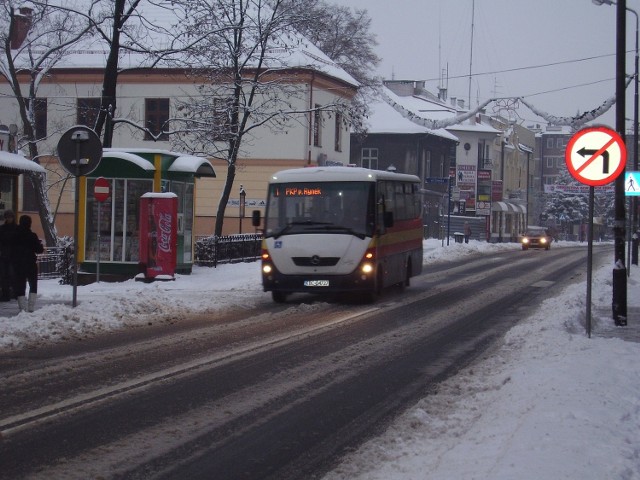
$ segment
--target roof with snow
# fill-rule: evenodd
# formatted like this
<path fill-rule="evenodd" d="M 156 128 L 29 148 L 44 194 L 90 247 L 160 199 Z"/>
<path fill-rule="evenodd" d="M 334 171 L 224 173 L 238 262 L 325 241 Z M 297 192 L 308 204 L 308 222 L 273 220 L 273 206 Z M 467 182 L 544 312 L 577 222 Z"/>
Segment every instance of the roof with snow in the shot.
<path fill-rule="evenodd" d="M 7 173 L 17 174 L 29 172 L 46 173 L 44 168 L 33 161 L 26 158 L 20 155 L 3 151 L 0 151 L 0 171 L 9 172 Z"/>
<path fill-rule="evenodd" d="M 487 124 L 476 122 L 465 122 L 458 124 L 447 127 L 447 129 L 452 131 L 484 133 L 493 133 L 497 135 L 501 133 L 501 131 Z"/>
<path fill-rule="evenodd" d="M 426 134 L 440 137 L 455 141 L 459 141 L 457 137 L 444 129 L 430 129 L 424 126 L 418 124 L 404 117 L 390 105 L 381 98 L 376 95 L 369 104 L 370 112 L 367 121 L 368 128 L 367 129 L 368 133 L 375 134 Z M 383 87 L 389 94 L 394 95 L 391 91 Z"/>
<path fill-rule="evenodd" d="M 295 31 L 274 39 L 274 48 L 269 48 L 261 68 L 278 69 L 286 69 L 297 68 L 316 71 L 355 87 L 359 86 L 358 82 L 301 34 Z M 169 4 L 158 5 L 143 1 L 140 15 L 146 24 L 154 25 L 153 31 L 146 31 L 135 41 L 147 43 L 149 49 L 159 50 L 180 47 L 175 44 L 171 45 L 171 36 L 162 35 L 161 31 L 175 31 L 175 25 L 180 22 L 177 8 Z M 58 60 L 55 69 L 74 68 L 104 68 L 109 54 L 109 45 L 101 38 L 96 35 L 79 41 Z M 150 68 L 154 60 L 148 55 L 130 52 L 121 50 L 119 62 L 120 69 Z M 153 68 L 174 68 L 182 53 L 178 53 L 159 62 Z M 249 61 L 247 67 L 257 66 Z M 188 41 L 182 37 L 177 41 Z M 137 45 L 138 48 L 145 45 Z"/>
<path fill-rule="evenodd" d="M 381 90 L 381 95 L 386 103 L 405 118 L 414 123 L 435 130 L 445 130 L 454 135 L 456 131 L 482 133 L 498 134 L 501 132 L 490 125 L 481 123 L 475 120 L 477 114 L 473 111 L 460 111 L 454 105 L 449 105 L 433 96 L 421 95 L 410 95 L 404 96 L 396 94 L 386 87 Z"/>

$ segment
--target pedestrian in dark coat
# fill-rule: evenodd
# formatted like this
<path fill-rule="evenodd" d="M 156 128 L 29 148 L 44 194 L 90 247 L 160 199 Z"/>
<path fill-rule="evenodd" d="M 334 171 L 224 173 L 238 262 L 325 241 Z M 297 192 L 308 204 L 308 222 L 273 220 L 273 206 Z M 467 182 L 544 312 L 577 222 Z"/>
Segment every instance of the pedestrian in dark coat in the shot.
<path fill-rule="evenodd" d="M 0 296 L 0 301 L 10 301 L 14 296 L 12 290 L 16 282 L 15 277 L 14 267 L 13 246 L 15 242 L 15 236 L 17 232 L 17 226 L 14 213 L 10 210 L 5 210 L 3 215 L 4 217 L 4 222 L 0 227 L 0 285 L 1 289 Z"/>
<path fill-rule="evenodd" d="M 35 233 L 31 231 L 32 219 L 27 215 L 22 215 L 19 220 L 19 223 L 15 239 L 14 250 L 16 280 L 16 284 L 15 288 L 20 310 L 32 312 L 34 311 L 37 294 L 37 279 L 38 275 L 37 262 L 37 254 L 45 252 L 41 241 Z M 26 294 L 26 287 L 28 282 L 29 288 L 28 300 Z"/>
<path fill-rule="evenodd" d="M 469 243 L 469 240 L 471 236 L 472 232 L 471 226 L 470 226 L 468 222 L 465 222 L 464 225 L 464 237 L 465 243 Z"/>

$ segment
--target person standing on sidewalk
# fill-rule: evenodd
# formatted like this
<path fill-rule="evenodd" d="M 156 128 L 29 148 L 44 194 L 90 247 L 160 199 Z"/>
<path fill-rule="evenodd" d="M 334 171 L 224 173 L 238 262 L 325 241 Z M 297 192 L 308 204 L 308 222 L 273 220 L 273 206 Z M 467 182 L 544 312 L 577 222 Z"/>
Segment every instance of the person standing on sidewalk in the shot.
<path fill-rule="evenodd" d="M 14 287 L 15 283 L 14 258 L 13 253 L 15 240 L 15 236 L 17 232 L 17 226 L 14 213 L 10 210 L 5 210 L 3 215 L 4 217 L 4 222 L 0 227 L 0 282 L 1 288 L 0 297 L 0 301 L 9 301 L 15 296 L 15 292 L 12 291 Z"/>
<path fill-rule="evenodd" d="M 38 278 L 37 259 L 37 254 L 45 252 L 41 241 L 35 233 L 31 231 L 32 218 L 27 215 L 22 215 L 19 220 L 19 224 L 15 238 L 14 248 L 14 252 L 16 276 L 16 284 L 15 288 L 19 307 L 21 311 L 34 312 L 37 293 L 37 282 Z M 28 282 L 29 288 L 28 300 L 26 294 L 26 287 Z"/>
<path fill-rule="evenodd" d="M 469 240 L 471 236 L 472 232 L 472 230 L 470 224 L 467 222 L 465 222 L 464 225 L 464 239 L 465 243 L 469 243 Z"/>

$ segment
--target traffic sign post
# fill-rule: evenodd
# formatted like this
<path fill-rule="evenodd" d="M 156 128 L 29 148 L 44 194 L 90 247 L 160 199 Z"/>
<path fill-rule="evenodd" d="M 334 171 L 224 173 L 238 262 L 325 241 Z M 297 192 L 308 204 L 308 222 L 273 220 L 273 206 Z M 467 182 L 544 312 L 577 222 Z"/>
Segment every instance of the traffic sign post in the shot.
<path fill-rule="evenodd" d="M 625 167 L 627 154 L 624 142 L 617 132 L 606 127 L 590 127 L 579 131 L 573 136 L 567 146 L 565 153 L 565 158 L 568 170 L 575 179 L 584 184 L 589 185 L 589 217 L 587 275 L 586 322 L 587 336 L 591 337 L 591 308 L 593 241 L 594 193 L 594 187 L 605 185 L 614 181 L 624 171 Z M 624 293 L 625 313 L 626 318 L 626 292 Z"/>
<path fill-rule="evenodd" d="M 67 172 L 76 177 L 74 235 L 74 260 L 73 283 L 73 295 L 72 306 L 76 308 L 77 302 L 78 239 L 79 231 L 78 219 L 79 205 L 79 191 L 78 184 L 80 176 L 86 176 L 92 172 L 98 167 L 102 157 L 102 145 L 100 139 L 95 131 L 85 126 L 78 125 L 71 128 L 64 133 L 60 139 L 57 146 L 59 160 L 62 166 Z"/>
<path fill-rule="evenodd" d="M 100 177 L 95 180 L 94 187 L 94 198 L 99 202 L 104 202 L 109 198 L 110 194 L 110 182 L 103 177 Z"/>
<path fill-rule="evenodd" d="M 110 195 L 110 182 L 103 177 L 100 177 L 95 180 L 94 187 L 94 197 L 98 203 L 97 228 L 97 250 L 96 273 L 96 282 L 100 283 L 100 272 L 101 250 L 101 217 L 102 203 L 108 199 Z"/>
<path fill-rule="evenodd" d="M 591 186 L 599 186 L 608 184 L 614 181 L 624 170 L 627 154 L 624 142 L 618 133 L 606 127 L 591 127 L 579 131 L 571 139 L 567 146 L 565 156 L 568 169 L 574 178 L 584 184 Z"/>

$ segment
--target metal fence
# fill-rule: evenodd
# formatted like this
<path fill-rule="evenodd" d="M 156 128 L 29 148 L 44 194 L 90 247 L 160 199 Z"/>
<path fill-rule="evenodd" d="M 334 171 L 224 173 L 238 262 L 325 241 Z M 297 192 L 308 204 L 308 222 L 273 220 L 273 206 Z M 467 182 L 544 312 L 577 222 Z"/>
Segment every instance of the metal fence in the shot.
<path fill-rule="evenodd" d="M 202 266 L 211 266 L 215 267 L 219 263 L 228 263 L 256 261 L 260 257 L 261 253 L 262 234 L 237 234 L 239 235 L 221 236 L 200 236 L 196 237 L 195 247 L 194 264 Z"/>
<path fill-rule="evenodd" d="M 63 261 L 65 253 L 65 247 L 45 247 L 44 253 L 37 255 L 38 273 L 38 278 L 42 279 L 53 278 L 57 278 L 62 276 L 61 270 L 66 263 Z"/>
<path fill-rule="evenodd" d="M 217 237 L 213 236 L 202 236 L 196 237 L 194 263 L 195 265 L 214 267 L 218 264 L 255 261 L 260 257 L 261 251 L 262 234 L 239 234 L 235 235 Z M 37 255 L 38 273 L 38 279 L 47 279 L 63 277 L 66 271 L 72 263 L 73 250 L 66 247 L 45 247 L 44 253 Z"/>

